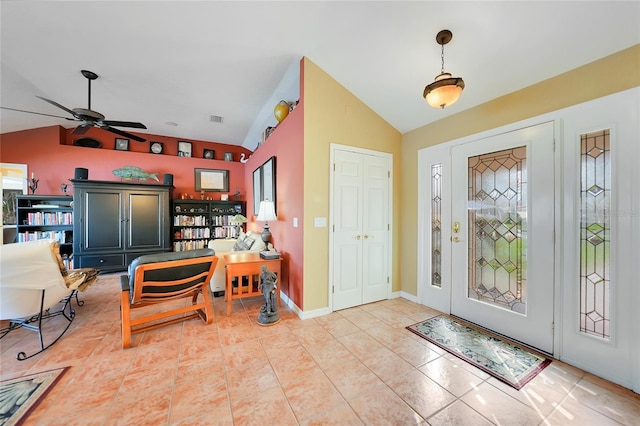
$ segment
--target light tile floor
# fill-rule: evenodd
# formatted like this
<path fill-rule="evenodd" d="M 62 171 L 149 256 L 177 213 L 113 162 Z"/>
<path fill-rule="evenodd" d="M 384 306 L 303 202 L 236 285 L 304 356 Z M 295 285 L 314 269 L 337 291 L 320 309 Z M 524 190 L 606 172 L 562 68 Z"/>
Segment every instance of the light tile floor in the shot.
<path fill-rule="evenodd" d="M 514 390 L 403 328 L 439 313 L 404 299 L 393 299 L 333 313 L 323 317 L 302 321 L 286 307 L 281 307 L 281 322 L 271 327 L 259 327 L 256 320 L 262 297 L 234 302 L 232 316 L 226 316 L 223 298 L 214 299 L 215 321 L 209 327 L 195 319 L 133 336 L 133 348 L 121 350 L 119 307 L 119 274 L 104 275 L 81 296 L 86 305 L 76 308 L 77 316 L 69 332 L 54 346 L 34 358 L 19 362 L 14 357 L 19 350 L 37 350 L 36 333 L 19 330 L 0 340 L 2 380 L 67 365 L 71 368 L 27 420 L 25 425 L 277 425 L 555 425 L 640 425 L 640 396 L 556 360 L 520 391 Z"/>

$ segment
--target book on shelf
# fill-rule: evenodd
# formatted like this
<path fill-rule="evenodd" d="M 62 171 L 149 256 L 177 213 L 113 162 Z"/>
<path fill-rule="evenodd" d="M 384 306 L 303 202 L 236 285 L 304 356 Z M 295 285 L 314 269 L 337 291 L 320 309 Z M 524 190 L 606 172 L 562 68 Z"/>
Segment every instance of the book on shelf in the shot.
<path fill-rule="evenodd" d="M 60 208 L 60 205 L 50 204 L 36 204 L 31 206 L 31 207 L 36 208 Z"/>

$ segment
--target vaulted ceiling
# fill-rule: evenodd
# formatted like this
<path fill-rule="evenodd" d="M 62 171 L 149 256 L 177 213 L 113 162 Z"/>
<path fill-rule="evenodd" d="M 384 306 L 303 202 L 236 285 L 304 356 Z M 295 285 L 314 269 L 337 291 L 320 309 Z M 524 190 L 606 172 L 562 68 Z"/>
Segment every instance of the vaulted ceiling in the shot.
<path fill-rule="evenodd" d="M 273 120 L 272 109 L 277 101 L 297 96 L 290 83 L 280 84 L 284 75 L 306 56 L 354 94 L 399 131 L 403 133 L 640 43 L 640 1 L 490 1 L 406 1 L 307 1 L 285 2 L 259 1 L 137 1 L 2 1 L 0 8 L 0 105 L 6 107 L 64 116 L 66 112 L 35 97 L 40 95 L 70 108 L 87 107 L 87 82 L 79 71 L 87 68 L 100 76 L 92 85 L 92 108 L 111 120 L 140 121 L 148 127 L 145 133 L 241 145 L 254 150 L 266 121 Z M 445 46 L 445 70 L 464 78 L 466 87 L 459 102 L 443 110 L 429 107 L 421 96 L 424 88 L 441 70 L 441 52 L 434 36 L 445 27 L 453 32 L 453 40 Z M 57 124 L 70 128 L 78 123 L 47 116 L 0 110 L 0 133 Z M 223 117 L 222 124 L 210 121 L 211 114 Z"/>

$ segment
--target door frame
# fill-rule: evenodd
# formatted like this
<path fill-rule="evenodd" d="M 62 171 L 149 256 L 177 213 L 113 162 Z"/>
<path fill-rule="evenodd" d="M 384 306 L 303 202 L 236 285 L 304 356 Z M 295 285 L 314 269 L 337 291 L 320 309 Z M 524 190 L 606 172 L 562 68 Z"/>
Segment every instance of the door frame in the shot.
<path fill-rule="evenodd" d="M 567 266 L 564 265 L 564 247 L 572 242 L 566 240 L 564 219 L 567 213 L 573 206 L 567 205 L 564 200 L 564 191 L 572 189 L 566 182 L 568 177 L 564 171 L 565 155 L 565 146 L 568 138 L 565 132 L 565 124 L 584 108 L 607 106 L 611 102 L 619 102 L 619 98 L 634 97 L 634 105 L 639 109 L 640 87 L 635 87 L 630 89 L 571 106 L 542 115 L 441 144 L 434 147 L 427 147 L 418 151 L 419 170 L 425 167 L 427 158 L 434 159 L 429 150 L 436 147 L 450 147 L 456 144 L 468 142 L 548 121 L 554 121 L 554 132 L 556 144 L 554 169 L 557 177 L 555 187 L 555 257 L 556 267 L 554 273 L 555 286 L 554 295 L 554 311 L 555 325 L 553 358 L 571 363 L 574 361 L 565 358 L 563 351 L 564 338 L 563 328 L 568 326 L 564 317 L 571 310 L 570 301 L 566 300 L 567 293 L 564 281 Z M 631 360 L 630 378 L 624 384 L 635 392 L 640 394 L 640 327 L 635 327 L 626 338 L 631 340 L 630 356 Z M 640 221 L 637 214 L 640 210 L 640 168 L 634 168 L 631 178 L 635 183 L 631 208 L 634 219 L 631 224 L 630 232 L 636 236 L 640 230 Z M 428 206 L 424 197 L 424 186 L 430 183 L 419 180 L 418 226 L 424 230 L 425 210 Z M 424 275 L 424 268 L 418 266 L 417 275 L 418 302 L 423 303 L 423 287 L 430 277 Z M 423 238 L 418 238 L 418 265 L 427 258 Z M 640 135 L 640 120 L 630 112 L 624 119 L 628 120 L 635 129 L 636 135 Z M 626 267 L 628 276 L 640 277 L 640 261 Z M 640 240 L 634 239 L 628 252 L 637 259 L 640 255 Z M 634 308 L 627 319 L 634 324 L 640 323 L 640 310 Z M 631 286 L 629 297 L 634 301 L 640 300 L 640 286 Z M 635 151 L 629 160 L 640 164 L 640 148 L 635 147 Z M 617 384 L 616 377 L 607 377 L 605 372 L 601 377 Z M 588 372 L 587 366 L 576 366 Z M 596 374 L 592 369 L 590 372 Z"/>
<path fill-rule="evenodd" d="M 438 157 L 445 160 L 449 166 L 448 170 L 443 170 L 443 179 L 448 181 L 447 186 L 452 189 L 451 149 L 456 146 L 513 132 L 519 130 L 549 122 L 553 122 L 554 152 L 554 170 L 556 177 L 553 190 L 553 199 L 556 206 L 554 210 L 553 219 L 555 229 L 553 262 L 554 266 L 553 277 L 554 281 L 553 296 L 554 301 L 553 312 L 554 323 L 553 348 L 552 356 L 557 359 L 559 355 L 560 334 L 556 323 L 561 317 L 562 288 L 559 284 L 562 276 L 561 263 L 561 255 L 559 247 L 560 229 L 562 217 L 561 213 L 562 183 L 563 177 L 561 169 L 562 159 L 562 149 L 557 149 L 557 141 L 562 141 L 562 122 L 558 117 L 559 111 L 544 115 L 528 119 L 447 142 L 423 149 L 418 152 L 418 175 L 424 177 L 424 170 L 436 161 Z M 430 244 L 424 236 L 429 234 L 428 225 L 424 219 L 431 216 L 428 210 L 428 200 L 426 196 L 430 191 L 423 190 L 424 181 L 419 178 L 418 221 L 418 252 L 417 290 L 419 303 L 432 307 L 425 303 L 426 286 L 430 284 L 430 277 L 427 272 L 429 268 L 421 266 L 425 258 L 430 255 L 429 248 Z M 451 314 L 451 307 L 452 287 L 448 284 L 449 294 L 449 299 L 443 307 L 448 307 L 446 312 L 434 306 L 433 308 L 438 309 L 447 314 Z M 451 236 L 451 227 L 443 228 L 442 238 L 450 241 Z M 450 257 L 451 244 L 448 243 Z M 452 203 L 450 198 L 447 202 Z"/>
<path fill-rule="evenodd" d="M 394 219 L 393 212 L 394 199 L 393 192 L 393 155 L 389 153 L 334 143 L 330 143 L 329 203 L 329 269 L 328 274 L 329 280 L 327 292 L 329 312 L 333 312 L 333 284 L 334 270 L 333 258 L 334 250 L 334 205 L 333 201 L 334 193 L 334 176 L 333 169 L 335 162 L 336 151 L 340 150 L 386 158 L 388 161 L 390 175 L 388 181 L 388 205 L 389 231 L 387 234 L 387 244 L 389 251 L 387 269 L 390 281 L 388 285 L 388 299 L 393 297 L 393 259 L 395 255 L 392 244 L 393 240 L 393 223 Z"/>

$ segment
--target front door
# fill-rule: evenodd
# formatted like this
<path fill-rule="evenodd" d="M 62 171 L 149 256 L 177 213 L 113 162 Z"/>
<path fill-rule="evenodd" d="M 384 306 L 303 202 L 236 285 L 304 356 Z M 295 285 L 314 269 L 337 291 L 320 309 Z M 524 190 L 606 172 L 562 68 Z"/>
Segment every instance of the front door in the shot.
<path fill-rule="evenodd" d="M 452 286 L 451 313 L 462 318 L 546 352 L 553 353 L 554 263 L 554 128 L 552 122 L 538 125 L 452 147 L 452 161 L 451 280 Z"/>

